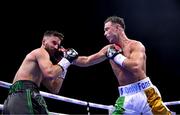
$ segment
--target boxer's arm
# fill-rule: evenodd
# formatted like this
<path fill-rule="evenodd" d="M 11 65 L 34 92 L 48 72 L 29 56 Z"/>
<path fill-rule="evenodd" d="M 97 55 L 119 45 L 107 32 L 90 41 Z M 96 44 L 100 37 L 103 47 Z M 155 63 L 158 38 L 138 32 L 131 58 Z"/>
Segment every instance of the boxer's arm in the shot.
<path fill-rule="evenodd" d="M 120 53 L 122 52 L 116 52 L 118 51 L 113 48 L 106 51 L 109 51 L 107 52 L 107 56 L 111 59 L 117 64 L 121 66 L 129 71 L 134 72 L 132 73 L 137 73 L 142 70 L 144 70 L 143 66 L 145 62 L 144 63 L 145 59 L 145 49 L 143 45 L 139 42 L 137 42 L 133 43 L 130 47 L 129 45 L 130 49 L 129 54 L 131 54 L 127 57 L 122 54 Z"/>
<path fill-rule="evenodd" d="M 141 43 L 138 42 L 134 43 L 131 47 L 133 48 L 131 48 L 132 50 L 129 57 L 126 59 L 125 60 L 123 63 L 124 68 L 125 68 L 130 71 L 135 72 L 133 73 L 137 72 L 142 71 L 140 70 L 144 71 L 144 64 L 146 63 L 145 61 L 146 59 L 145 48 Z"/>
<path fill-rule="evenodd" d="M 84 67 L 86 67 L 94 65 L 99 63 L 107 59 L 106 54 L 107 49 L 109 45 L 107 46 L 106 46 L 103 48 L 98 52 L 89 56 L 79 56 L 76 60 L 75 59 L 73 64 L 77 66 Z"/>
<path fill-rule="evenodd" d="M 50 60 L 49 53 L 48 55 L 47 51 L 42 48 L 41 47 L 38 51 L 37 49 L 36 55 L 37 63 L 38 63 L 41 70 L 43 74 L 43 76 L 45 76 L 50 79 L 53 79 L 57 77 L 62 73 L 63 69 L 58 65 L 53 65 L 51 61 Z"/>
<path fill-rule="evenodd" d="M 58 94 L 60 90 L 63 83 L 63 80 L 65 80 L 60 77 L 56 77 L 58 78 L 50 80 L 48 79 L 43 79 L 42 84 L 43 82 L 43 84 L 51 93 Z"/>
<path fill-rule="evenodd" d="M 120 53 L 122 53 L 122 49 L 119 48 L 119 49 L 114 48 L 117 46 L 113 45 L 109 47 L 108 47 L 106 55 L 108 58 L 109 59 L 115 60 L 114 61 L 115 63 L 121 66 L 123 66 L 123 63 L 126 58 L 125 56 Z"/>

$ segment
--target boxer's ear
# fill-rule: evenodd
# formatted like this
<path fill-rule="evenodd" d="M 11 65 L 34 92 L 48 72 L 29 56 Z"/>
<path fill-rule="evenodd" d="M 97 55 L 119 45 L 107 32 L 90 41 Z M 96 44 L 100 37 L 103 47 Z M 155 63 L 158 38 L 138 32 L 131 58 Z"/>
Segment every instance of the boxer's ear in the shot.
<path fill-rule="evenodd" d="M 42 42 L 43 45 L 45 45 L 45 39 L 43 39 Z"/>

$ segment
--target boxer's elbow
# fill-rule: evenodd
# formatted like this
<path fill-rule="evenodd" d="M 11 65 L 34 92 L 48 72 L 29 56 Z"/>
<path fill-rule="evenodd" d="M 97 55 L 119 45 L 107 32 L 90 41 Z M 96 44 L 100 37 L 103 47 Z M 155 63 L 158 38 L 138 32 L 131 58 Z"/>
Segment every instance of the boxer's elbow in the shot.
<path fill-rule="evenodd" d="M 58 94 L 60 90 L 61 89 L 54 89 L 50 91 L 52 92 L 50 93 L 57 94 Z"/>
<path fill-rule="evenodd" d="M 51 92 L 54 94 L 58 94 L 60 90 L 63 83 L 64 79 L 57 77 L 59 78 L 57 78 L 53 80 L 52 79 L 51 86 Z"/>
<path fill-rule="evenodd" d="M 55 71 L 51 69 L 47 69 L 49 70 L 44 71 L 44 76 L 46 76 L 46 78 L 50 79 L 54 79 L 55 78 L 59 75 L 58 72 Z"/>

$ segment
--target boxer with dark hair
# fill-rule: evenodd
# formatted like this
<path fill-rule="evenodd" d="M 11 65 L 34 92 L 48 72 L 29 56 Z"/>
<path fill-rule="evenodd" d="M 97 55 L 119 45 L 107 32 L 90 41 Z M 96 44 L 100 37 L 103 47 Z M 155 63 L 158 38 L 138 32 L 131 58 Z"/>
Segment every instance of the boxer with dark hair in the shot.
<path fill-rule="evenodd" d="M 163 103 L 162 99 L 158 90 L 151 82 L 150 78 L 146 75 L 146 57 L 145 48 L 143 44 L 141 42 L 134 40 L 128 38 L 125 33 L 125 24 L 123 18 L 122 18 L 115 16 L 111 16 L 106 19 L 104 23 L 104 34 L 105 36 L 108 40 L 110 44 L 101 49 L 100 51 L 92 55 L 88 56 L 79 56 L 77 60 L 74 61 L 74 64 L 78 66 L 84 67 L 93 65 L 101 62 L 107 59 L 109 59 L 110 64 L 117 79 L 119 84 L 119 95 L 120 95 L 116 102 L 115 107 L 115 109 L 113 113 L 114 115 L 118 114 L 139 115 L 141 114 L 148 115 L 156 114 L 161 115 L 159 114 L 167 115 L 171 114 L 169 110 Z"/>
<path fill-rule="evenodd" d="M 67 70 L 70 65 L 71 65 L 72 61 L 78 57 L 78 53 L 73 49 L 72 48 L 68 49 L 66 49 L 59 47 L 64 37 L 64 35 L 56 31 L 46 31 L 44 34 L 41 47 L 34 50 L 27 54 L 16 74 L 11 87 L 10 88 L 8 96 L 4 103 L 3 112 L 1 113 L 6 114 L 48 114 L 48 110 L 45 101 L 41 95 L 40 96 L 39 90 L 40 84 L 43 84 L 49 91 L 53 93 L 58 94 L 66 75 Z"/>

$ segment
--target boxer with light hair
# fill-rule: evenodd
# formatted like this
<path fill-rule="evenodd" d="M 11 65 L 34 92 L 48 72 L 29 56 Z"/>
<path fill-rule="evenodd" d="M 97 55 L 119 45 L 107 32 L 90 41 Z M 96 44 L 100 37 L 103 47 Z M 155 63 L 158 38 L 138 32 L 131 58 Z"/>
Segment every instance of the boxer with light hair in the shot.
<path fill-rule="evenodd" d="M 146 74 L 146 57 L 145 48 L 143 44 L 139 41 L 134 40 L 127 37 L 125 33 L 125 24 L 123 18 L 122 18 L 115 16 L 111 16 L 106 19 L 104 23 L 104 34 L 110 44 L 101 49 L 100 51 L 96 53 L 89 56 L 79 56 L 77 60 L 74 61 L 74 64 L 81 67 L 85 67 L 100 63 L 101 62 L 107 59 L 109 59 L 110 64 L 117 79 L 119 84 L 119 97 L 116 102 L 115 105 L 115 110 L 113 111 L 113 115 L 120 114 L 124 114 L 139 115 L 141 114 L 148 115 L 156 114 L 161 115 L 159 114 L 167 115 L 171 114 L 170 110 L 165 106 L 163 102 L 160 94 L 158 90 L 155 85 L 153 85 L 150 79 Z"/>
<path fill-rule="evenodd" d="M 46 103 L 42 96 L 40 94 L 39 90 L 40 84 L 43 84 L 49 91 L 53 93 L 58 94 L 59 91 L 65 78 L 68 67 L 70 66 L 73 61 L 73 60 L 77 58 L 78 54 L 75 50 L 71 48 L 67 49 L 60 47 L 62 41 L 64 37 L 63 34 L 60 33 L 56 31 L 46 31 L 43 36 L 42 40 L 42 44 L 40 48 L 35 49 L 26 55 L 26 56 L 18 70 L 13 81 L 13 83 L 11 87 L 10 88 L 8 96 L 4 103 L 4 105 L 2 113 L 5 114 L 48 114 L 48 111 Z"/>

